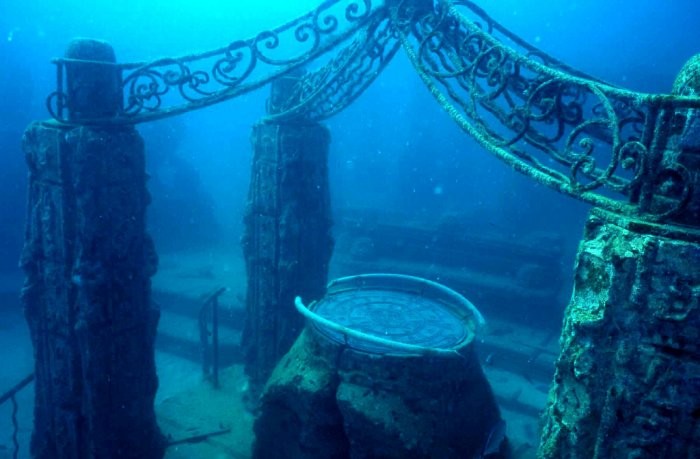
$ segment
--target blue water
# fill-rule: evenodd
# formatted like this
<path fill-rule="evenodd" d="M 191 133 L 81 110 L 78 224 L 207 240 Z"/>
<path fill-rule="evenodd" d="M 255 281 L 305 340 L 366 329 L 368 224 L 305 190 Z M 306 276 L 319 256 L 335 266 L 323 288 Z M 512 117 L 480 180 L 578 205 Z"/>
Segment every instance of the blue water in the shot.
<path fill-rule="evenodd" d="M 400 51 L 392 64 L 354 105 L 327 122 L 332 138 L 329 166 L 334 210 L 367 206 L 420 215 L 428 220 L 456 212 L 468 216 L 474 228 L 485 233 L 496 232 L 516 239 L 526 234 L 548 232 L 560 235 L 565 241 L 564 271 L 569 273 L 588 207 L 570 198 L 566 198 L 519 175 L 481 149 L 452 123 L 429 95 Z M 3 291 L 18 292 L 20 273 L 17 266 L 21 248 L 26 198 L 26 168 L 20 144 L 23 130 L 33 120 L 48 119 L 45 98 L 54 89 L 55 73 L 50 58 L 62 56 L 72 37 L 87 37 L 105 40 L 114 46 L 119 62 L 143 61 L 213 49 L 279 24 L 316 6 L 314 1 L 222 1 L 6 0 L 0 0 L 0 275 Z M 236 244 L 241 232 L 252 154 L 249 139 L 251 126 L 265 113 L 266 88 L 241 98 L 183 116 L 139 127 L 146 140 L 152 204 L 149 213 L 149 225 L 159 251 L 216 244 Z M 668 92 L 681 65 L 700 50 L 700 3 L 695 0 L 557 0 L 553 1 L 491 0 L 476 3 L 523 38 L 573 66 L 619 86 L 646 92 Z M 0 308 L 19 308 L 13 300 Z"/>
<path fill-rule="evenodd" d="M 334 204 L 343 207 L 371 201 L 398 208 L 472 211 L 494 226 L 539 227 L 578 237 L 584 206 L 532 185 L 481 151 L 457 129 L 433 102 L 400 54 L 381 78 L 356 104 L 329 122 L 333 138 L 331 161 Z M 37 1 L 4 0 L 0 6 L 0 90 L 0 151 L 0 269 L 14 271 L 21 243 L 25 193 L 25 168 L 19 144 L 23 129 L 31 120 L 47 118 L 44 99 L 53 89 L 55 74 L 49 59 L 62 55 L 69 41 L 76 36 L 104 39 L 114 46 L 119 61 L 140 61 L 212 49 L 281 23 L 314 7 L 315 1 L 224 2 L 207 0 L 197 2 L 78 0 Z M 649 92 L 667 92 L 680 66 L 700 48 L 700 37 L 696 23 L 700 6 L 692 0 L 591 1 L 507 1 L 477 2 L 492 15 L 527 40 L 576 67 L 618 85 Z M 263 114 L 265 91 L 184 117 L 142 128 L 151 151 L 149 158 L 153 183 L 167 193 L 178 194 L 167 186 L 174 170 L 184 171 L 186 183 L 193 183 L 198 204 L 185 219 L 192 231 L 183 228 L 174 244 L 205 238 L 197 226 L 222 227 L 222 231 L 237 234 L 246 191 L 250 158 L 249 127 Z M 160 226 L 171 224 L 173 214 L 189 196 L 175 196 L 168 202 L 155 195 L 151 221 L 157 240 Z M 172 150 L 177 158 L 164 157 L 163 150 Z M 167 235 L 161 235 L 161 245 L 168 246 Z"/>

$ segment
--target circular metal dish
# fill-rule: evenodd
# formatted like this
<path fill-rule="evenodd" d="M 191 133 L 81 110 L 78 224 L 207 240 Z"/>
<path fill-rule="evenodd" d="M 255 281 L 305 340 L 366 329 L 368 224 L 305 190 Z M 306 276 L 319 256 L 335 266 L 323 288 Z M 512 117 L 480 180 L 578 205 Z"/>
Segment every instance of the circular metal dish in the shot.
<path fill-rule="evenodd" d="M 410 354 L 436 352 L 454 352 L 470 343 L 473 339 L 475 331 L 483 322 L 481 315 L 471 303 L 462 296 L 443 285 L 417 277 L 391 274 L 367 274 L 337 279 L 328 285 L 327 294 L 319 301 L 306 308 L 298 298 L 296 307 L 310 320 L 317 331 L 332 342 L 364 352 L 382 354 Z"/>

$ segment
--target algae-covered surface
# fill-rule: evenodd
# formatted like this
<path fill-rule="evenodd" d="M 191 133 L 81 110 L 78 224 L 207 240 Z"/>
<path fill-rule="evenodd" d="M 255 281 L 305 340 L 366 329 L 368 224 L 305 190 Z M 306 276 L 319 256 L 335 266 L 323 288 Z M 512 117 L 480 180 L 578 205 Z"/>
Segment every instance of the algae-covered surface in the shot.
<path fill-rule="evenodd" d="M 213 433 L 221 433 L 207 438 L 174 445 L 167 449 L 165 457 L 169 459 L 224 458 L 249 458 L 253 438 L 252 431 L 253 415 L 245 409 L 243 399 L 245 391 L 245 382 L 242 366 L 237 365 L 224 370 L 221 374 L 220 388 L 216 389 L 207 381 L 164 400 L 156 406 L 159 425 L 170 441 L 178 441 Z"/>

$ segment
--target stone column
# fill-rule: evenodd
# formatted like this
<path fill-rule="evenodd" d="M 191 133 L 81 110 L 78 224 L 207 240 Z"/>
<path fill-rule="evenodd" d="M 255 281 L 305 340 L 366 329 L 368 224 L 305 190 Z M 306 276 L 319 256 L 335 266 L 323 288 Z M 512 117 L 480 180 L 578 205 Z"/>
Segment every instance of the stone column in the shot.
<path fill-rule="evenodd" d="M 300 119 L 289 122 L 257 124 L 253 129 L 252 140 L 254 151 L 251 180 L 245 219 L 245 230 L 242 242 L 247 271 L 247 317 L 242 341 L 246 357 L 246 372 L 250 379 L 252 396 L 255 398 L 280 358 L 288 351 L 303 327 L 304 321 L 294 308 L 294 297 L 300 294 L 307 302 L 322 297 L 327 281 L 328 266 L 332 250 L 330 203 L 327 162 L 329 139 L 328 130 L 319 124 Z M 288 97 L 295 82 L 295 77 L 287 77 L 274 82 L 268 106 L 268 113 L 277 113 Z"/>
<path fill-rule="evenodd" d="M 700 225 L 697 190 L 684 214 L 673 216 L 672 223 L 660 225 L 614 215 L 595 209 L 590 216 L 577 258 L 574 292 L 566 312 L 560 354 L 545 416 L 545 424 L 539 451 L 539 458 L 659 459 L 700 457 Z M 688 169 L 690 181 L 698 185 L 700 136 L 697 113 L 681 113 L 683 122 L 669 145 L 677 151 L 664 151 L 664 160 L 674 158 Z M 694 94 L 700 94 L 700 61 L 696 57 L 694 70 L 687 66 L 679 79 L 687 91 L 689 82 L 695 81 Z"/>
<path fill-rule="evenodd" d="M 684 213 L 676 217 L 676 220 L 684 224 L 700 228 L 700 110 L 685 110 L 681 113 L 677 113 L 679 133 L 675 137 L 672 150 L 669 156 L 685 167 L 692 174 L 690 178 L 693 188 L 689 206 Z M 700 97 L 700 54 L 697 54 L 686 63 L 680 72 L 674 84 L 672 92 L 677 95 Z"/>
<path fill-rule="evenodd" d="M 153 402 L 157 387 L 154 357 L 154 341 L 159 314 L 150 301 L 150 279 L 156 270 L 157 260 L 152 243 L 145 230 L 145 213 L 149 198 L 147 193 L 143 141 L 132 126 L 106 127 L 65 126 L 38 122 L 28 128 L 23 139 L 29 170 L 28 213 L 22 264 L 26 277 L 22 298 L 34 348 L 36 381 L 34 427 L 31 443 L 32 456 L 38 458 L 155 458 L 163 457 L 165 442 L 156 424 Z M 120 103 L 113 99 L 121 96 L 117 69 L 108 65 L 70 63 L 68 77 L 70 118 L 77 123 L 90 116 L 111 116 Z M 113 52 L 107 44 L 81 39 L 72 44 L 68 54 L 70 58 L 114 61 Z M 80 97 L 72 95 L 87 88 L 91 89 Z"/>

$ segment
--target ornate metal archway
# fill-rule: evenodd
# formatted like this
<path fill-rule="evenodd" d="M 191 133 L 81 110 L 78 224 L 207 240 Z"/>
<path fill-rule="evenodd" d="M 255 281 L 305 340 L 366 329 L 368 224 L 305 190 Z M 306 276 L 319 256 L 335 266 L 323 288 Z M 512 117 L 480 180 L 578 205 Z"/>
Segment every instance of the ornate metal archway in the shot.
<path fill-rule="evenodd" d="M 618 88 L 572 68 L 532 46 L 504 28 L 471 1 L 371 0 L 327 0 L 313 11 L 282 26 L 204 53 L 143 63 L 112 64 L 120 71 L 125 98 L 119 112 L 105 119 L 79 119 L 79 124 L 134 124 L 171 116 L 235 98 L 303 67 L 315 68 L 298 81 L 292 96 L 269 120 L 300 118 L 319 121 L 334 115 L 352 103 L 375 79 L 402 46 L 425 85 L 454 121 L 483 147 L 515 169 L 556 190 L 605 209 L 654 221 L 664 221 L 694 206 L 694 184 L 683 161 L 663 154 L 673 137 L 682 130 L 688 111 L 700 108 L 699 98 L 682 95 L 645 94 Z M 65 84 L 65 70 L 81 63 L 67 58 L 54 60 L 57 67 L 57 89 L 46 102 L 53 117 L 63 123 L 71 123 L 71 94 Z"/>
<path fill-rule="evenodd" d="M 56 123 L 28 130 L 31 155 L 30 224 L 24 262 L 28 278 L 25 302 L 83 341 L 70 350 L 99 373 L 103 361 L 89 350 L 115 345 L 98 333 L 105 327 L 104 315 L 124 321 L 109 328 L 133 352 L 130 332 L 151 348 L 156 322 L 146 303 L 154 259 L 144 228 L 146 197 L 142 145 L 132 125 L 183 113 L 231 99 L 288 76 L 296 75 L 284 98 L 274 98 L 263 125 L 322 121 L 349 106 L 375 79 L 401 48 L 424 84 L 452 119 L 491 154 L 540 183 L 603 210 L 591 217 L 577 263 L 576 288 L 568 312 L 541 451 L 542 457 L 574 457 L 596 451 L 604 458 L 616 451 L 642 454 L 648 444 L 630 444 L 629 437 L 643 442 L 645 425 L 655 429 L 654 446 L 671 457 L 685 446 L 673 439 L 675 426 L 697 416 L 698 407 L 688 405 L 698 386 L 683 389 L 685 375 L 695 384 L 700 376 L 697 340 L 700 281 L 700 193 L 698 189 L 700 138 L 700 70 L 696 67 L 678 81 L 673 94 L 646 94 L 622 89 L 573 69 L 515 36 L 471 1 L 435 0 L 326 0 L 315 10 L 280 27 L 205 53 L 144 63 L 116 63 L 101 59 L 56 59 L 57 87 L 46 103 Z M 102 69 L 108 80 L 117 82 L 118 102 L 97 116 L 83 111 L 86 96 L 70 80 L 80 68 Z M 145 380 L 136 405 L 121 414 L 127 432 L 130 418 L 153 403 L 154 382 Z M 64 360 L 62 347 L 44 346 L 47 364 L 43 374 L 37 370 L 37 384 L 51 384 L 51 365 Z M 69 324 L 46 306 L 57 297 L 61 306 L 82 302 L 86 310 L 76 315 L 68 307 Z M 152 416 L 142 430 L 153 451 L 163 452 Z M 269 148 L 267 170 L 277 171 L 283 163 L 276 144 Z M 324 158 L 325 132 L 319 125 L 310 137 L 319 140 L 314 158 Z M 108 233 L 109 250 L 92 251 L 97 230 Z M 120 266 L 115 281 L 98 269 L 113 261 Z M 105 297 L 104 286 L 124 294 L 119 305 Z M 261 137 L 281 139 L 277 130 L 260 127 Z M 60 393 L 76 395 L 71 378 Z M 35 320 L 36 334 L 46 333 L 44 321 Z M 628 413 L 639 405 L 641 414 L 630 423 Z M 97 201 L 90 189 L 109 188 Z M 151 360 L 136 361 L 154 375 Z M 121 385 L 123 400 L 132 396 L 127 385 Z M 94 412 L 113 414 L 96 402 Z M 112 313 L 120 308 L 129 312 L 123 317 Z M 74 375 L 81 368 L 59 368 Z M 69 445 L 77 452 L 82 445 L 76 441 Z M 674 387 L 674 393 L 660 391 L 660 387 Z M 640 364 L 650 371 L 639 375 Z M 115 439 L 105 434 L 105 445 Z M 96 310 L 104 302 L 110 307 Z"/>

